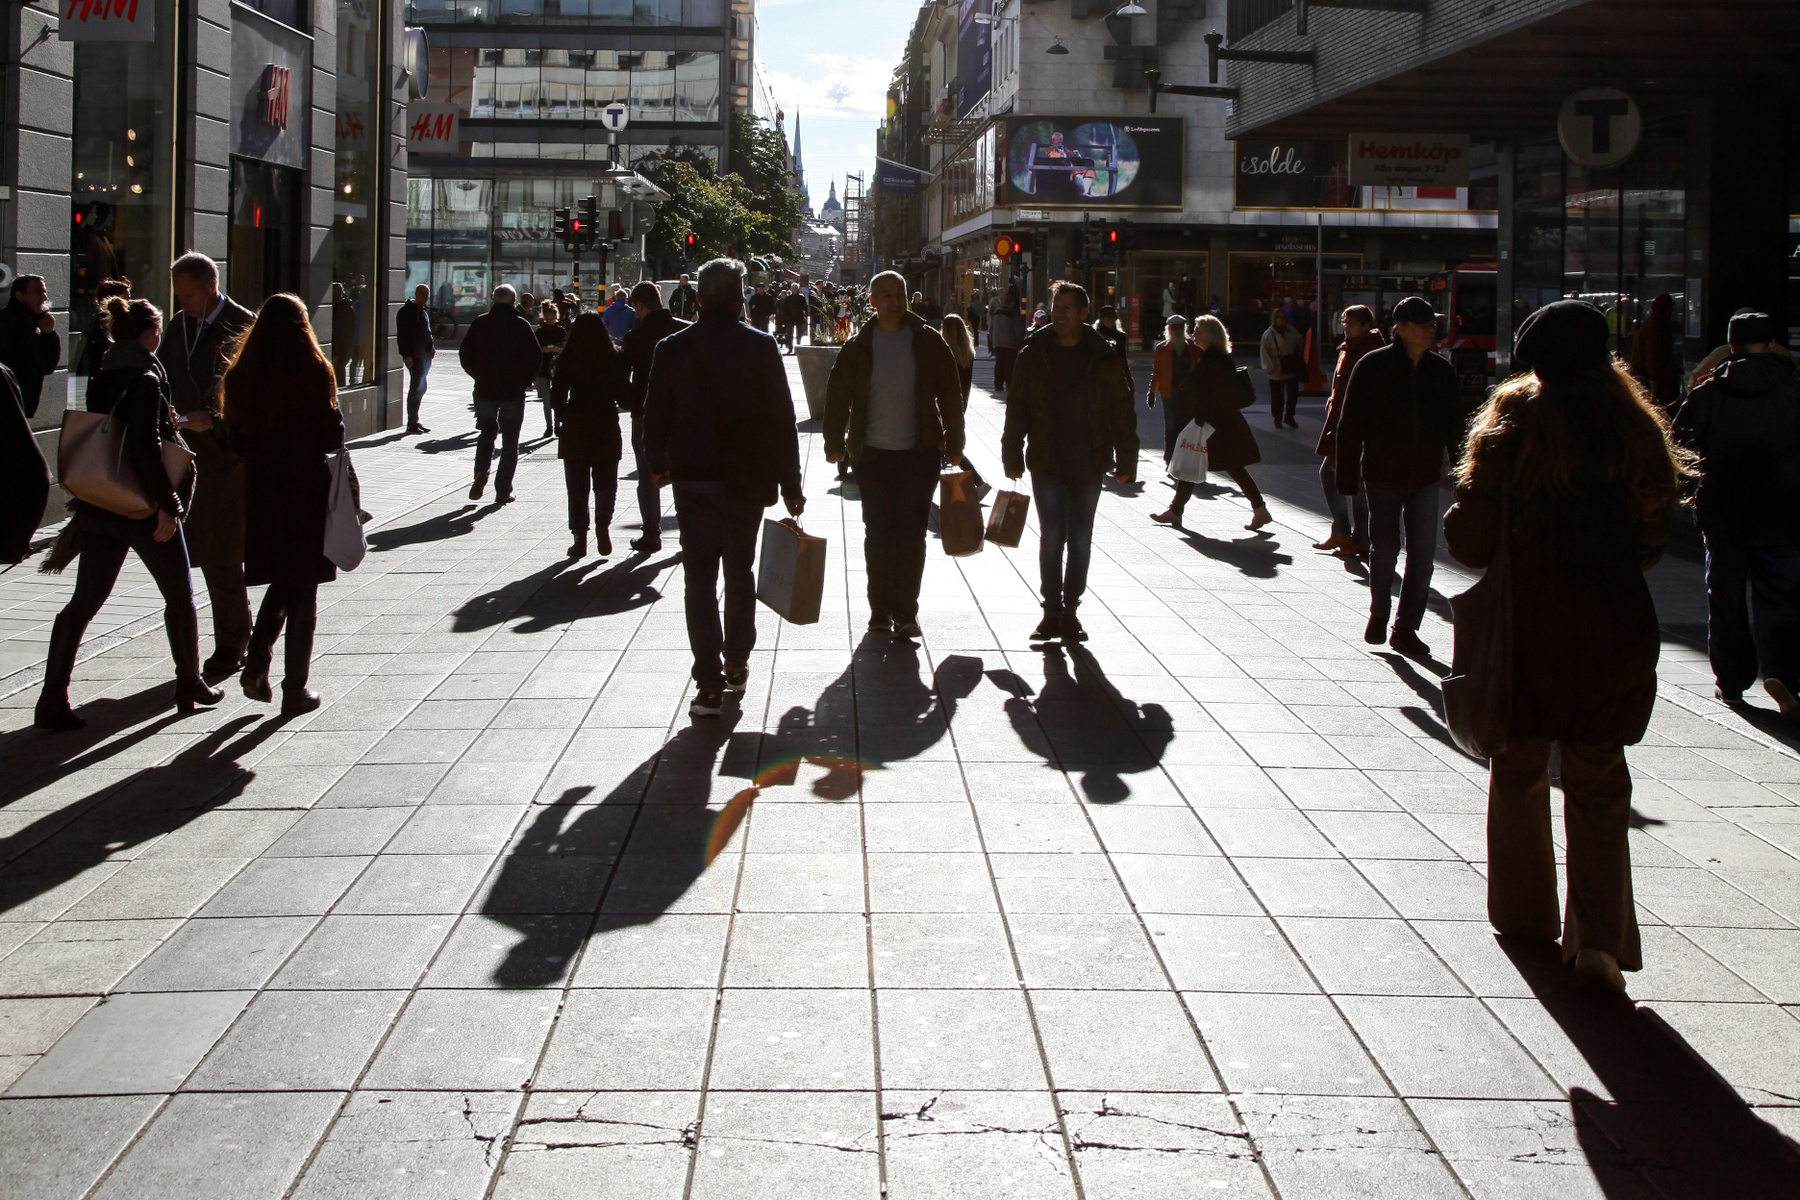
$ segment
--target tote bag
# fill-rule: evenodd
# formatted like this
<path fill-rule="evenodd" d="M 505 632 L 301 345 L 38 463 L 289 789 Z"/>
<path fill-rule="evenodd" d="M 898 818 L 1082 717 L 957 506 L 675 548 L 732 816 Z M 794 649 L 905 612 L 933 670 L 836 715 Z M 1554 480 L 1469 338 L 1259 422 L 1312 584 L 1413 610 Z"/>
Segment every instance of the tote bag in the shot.
<path fill-rule="evenodd" d="M 157 507 L 139 478 L 127 450 L 126 424 L 111 414 L 65 411 L 58 451 L 58 483 L 76 499 L 128 519 L 142 519 L 155 514 Z M 179 486 L 191 468 L 195 457 L 178 437 L 162 442 L 159 454 L 171 485 Z"/>
<path fill-rule="evenodd" d="M 361 522 L 352 481 L 353 470 L 347 450 L 341 449 L 333 455 L 324 542 L 324 555 L 341 570 L 352 571 L 360 564 L 367 552 L 367 542 Z"/>
<path fill-rule="evenodd" d="M 1441 683 L 1446 725 L 1457 745 L 1472 756 L 1490 758 L 1506 749 L 1512 696 L 1512 649 L 1513 619 L 1509 549 L 1509 506 L 1502 500 L 1501 535 L 1494 556 L 1480 581 L 1450 600 L 1454 626 L 1452 671 Z"/>
<path fill-rule="evenodd" d="M 807 534 L 796 519 L 788 518 L 779 521 L 764 519 L 756 598 L 792 624 L 817 623 L 821 608 L 827 544 L 824 538 Z"/>
<path fill-rule="evenodd" d="M 1211 431 L 1209 427 L 1196 420 L 1189 423 L 1180 434 L 1168 465 L 1168 474 L 1175 480 L 1198 484 L 1206 482 L 1208 463 L 1206 441 Z"/>
<path fill-rule="evenodd" d="M 939 530 L 942 547 L 948 555 L 959 557 L 980 553 L 984 542 L 984 524 L 971 473 L 967 471 L 953 471 L 940 475 L 939 502 Z"/>

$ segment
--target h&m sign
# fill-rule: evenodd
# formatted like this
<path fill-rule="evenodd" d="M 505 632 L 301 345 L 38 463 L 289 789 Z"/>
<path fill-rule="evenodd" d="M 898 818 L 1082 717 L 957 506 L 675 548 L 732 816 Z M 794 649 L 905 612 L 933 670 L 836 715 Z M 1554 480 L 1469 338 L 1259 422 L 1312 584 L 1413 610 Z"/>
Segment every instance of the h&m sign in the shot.
<path fill-rule="evenodd" d="M 289 68 L 271 63 L 264 68 L 261 92 L 260 119 L 263 124 L 272 128 L 284 130 L 288 128 L 291 72 Z"/>
<path fill-rule="evenodd" d="M 414 102 L 407 108 L 407 149 L 410 154 L 455 155 L 459 148 L 459 108 L 453 104 Z"/>
<path fill-rule="evenodd" d="M 154 16 L 157 0 L 64 0 L 59 23 L 59 39 L 66 41 L 154 42 L 155 38 Z"/>

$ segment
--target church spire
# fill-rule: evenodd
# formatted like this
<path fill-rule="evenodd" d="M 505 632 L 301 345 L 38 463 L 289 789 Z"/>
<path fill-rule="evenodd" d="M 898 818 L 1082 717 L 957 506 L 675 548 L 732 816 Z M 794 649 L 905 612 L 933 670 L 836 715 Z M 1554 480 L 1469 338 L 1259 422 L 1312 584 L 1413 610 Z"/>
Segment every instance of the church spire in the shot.
<path fill-rule="evenodd" d="M 794 188 L 800 198 L 803 211 L 810 217 L 812 213 L 810 197 L 806 184 L 801 142 L 800 112 L 796 109 L 794 133 L 792 149 Z"/>

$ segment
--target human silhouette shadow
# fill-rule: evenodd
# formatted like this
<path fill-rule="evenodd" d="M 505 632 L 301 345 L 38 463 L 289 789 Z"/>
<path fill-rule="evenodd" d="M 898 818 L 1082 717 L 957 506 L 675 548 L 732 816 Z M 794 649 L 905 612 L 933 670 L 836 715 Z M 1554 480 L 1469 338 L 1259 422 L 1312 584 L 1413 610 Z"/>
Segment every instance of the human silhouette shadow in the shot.
<path fill-rule="evenodd" d="M 804 760 L 827 768 L 811 785 L 815 796 L 841 801 L 856 796 L 863 772 L 922 754 L 948 735 L 957 704 L 971 694 L 982 678 L 982 659 L 964 655 L 948 655 L 927 678 L 922 678 L 919 646 L 870 633 L 858 645 L 847 668 L 825 688 L 812 707 L 792 706 L 778 720 L 776 732 L 764 749 L 764 761 L 771 786 L 791 784 L 797 777 L 799 763 Z"/>
<path fill-rule="evenodd" d="M 1571 1116 L 1580 1145 L 1595 1179 L 1607 1197 L 1681 1196 L 1686 1200 L 1791 1200 L 1800 1186 L 1800 1146 L 1758 1117 L 1739 1093 L 1677 1032 L 1649 1006 L 1581 987 L 1563 965 L 1557 947 L 1502 937 L 1497 941 L 1545 1009 L 1580 1053 L 1607 1095 L 1578 1086 L 1570 1089 Z"/>
<path fill-rule="evenodd" d="M 378 552 L 454 538 L 472 532 L 477 522 L 495 510 L 491 506 L 483 507 L 469 503 L 449 512 L 441 513 L 411 525 L 380 528 L 366 535 L 370 551 Z"/>
<path fill-rule="evenodd" d="M 673 907 L 707 870 L 706 853 L 716 814 L 707 807 L 721 750 L 727 762 L 755 762 L 754 745 L 733 748 L 734 741 L 756 741 L 760 734 L 734 732 L 740 714 L 729 709 L 720 720 L 698 721 L 680 730 L 595 803 L 588 803 L 594 787 L 577 784 L 566 789 L 555 804 L 540 806 L 514 842 L 482 904 L 480 912 L 523 935 L 492 973 L 493 983 L 504 988 L 536 988 L 561 981 L 590 932 L 650 923 Z M 611 769 L 596 764 L 596 775 Z"/>
<path fill-rule="evenodd" d="M 1046 683 L 1034 700 L 1031 686 L 1014 671 L 989 671 L 988 678 L 1011 696 L 1003 705 L 1020 740 L 1060 769 L 1080 773 L 1080 784 L 1086 798 L 1097 803 L 1116 803 L 1127 799 L 1132 791 L 1124 776 L 1156 770 L 1174 737 L 1173 718 L 1160 703 L 1141 704 L 1126 698 L 1110 681 L 1091 652 L 1084 647 L 1047 646 L 1043 651 Z"/>
<path fill-rule="evenodd" d="M 468 449 L 474 445 L 478 438 L 478 431 L 472 429 L 466 432 L 428 440 L 422 440 L 414 444 L 416 449 L 425 453 L 434 454 Z"/>
<path fill-rule="evenodd" d="M 603 560 L 560 560 L 531 574 L 469 599 L 452 613 L 454 630 L 461 632 L 485 629 L 522 617 L 516 632 L 538 632 L 586 616 L 616 614 L 653 604 L 662 594 L 651 585 L 664 570 L 680 561 L 679 553 L 656 562 L 638 554 L 609 565 Z"/>
<path fill-rule="evenodd" d="M 247 712 L 220 725 L 163 765 L 143 769 L 122 781 L 104 783 L 97 792 L 59 807 L 0 840 L 0 914 L 8 912 L 133 848 L 175 831 L 203 813 L 229 803 L 243 794 L 256 772 L 237 761 L 280 729 L 283 722 Z M 157 721 L 142 732 L 145 737 L 167 724 Z M 82 761 L 79 754 L 68 765 Z"/>
<path fill-rule="evenodd" d="M 1207 557 L 1232 567 L 1249 578 L 1270 579 L 1277 577 L 1280 567 L 1293 564 L 1293 556 L 1280 551 L 1280 543 L 1269 534 L 1258 532 L 1247 537 L 1227 540 L 1184 529 L 1183 540 Z"/>

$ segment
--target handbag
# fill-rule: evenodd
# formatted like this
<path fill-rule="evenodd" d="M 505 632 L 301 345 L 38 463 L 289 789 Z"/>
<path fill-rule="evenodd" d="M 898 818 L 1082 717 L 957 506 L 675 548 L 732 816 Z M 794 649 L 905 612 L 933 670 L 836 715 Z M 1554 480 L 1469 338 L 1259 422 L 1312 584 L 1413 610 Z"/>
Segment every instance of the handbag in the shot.
<path fill-rule="evenodd" d="M 340 569 L 352 572 L 366 556 L 367 544 L 358 509 L 353 469 L 347 449 L 339 449 L 332 458 L 323 551 L 324 555 Z"/>
<path fill-rule="evenodd" d="M 1168 464 L 1168 474 L 1175 480 L 1196 484 L 1205 482 L 1208 468 L 1207 439 L 1210 428 L 1196 419 L 1184 428 L 1178 438 Z"/>
<path fill-rule="evenodd" d="M 1019 544 L 1024 530 L 1030 503 L 1030 495 L 1003 489 L 995 494 L 985 533 L 985 541 L 1005 547 L 1016 548 Z"/>
<path fill-rule="evenodd" d="M 144 519 L 154 514 L 158 507 L 141 481 L 128 452 L 126 424 L 114 415 L 65 410 L 58 450 L 58 483 L 76 499 L 128 519 Z M 179 486 L 191 468 L 195 457 L 178 435 L 160 443 L 160 456 L 171 486 Z"/>
<path fill-rule="evenodd" d="M 1301 354 L 1285 353 L 1280 356 L 1280 365 L 1283 376 L 1290 379 L 1304 376 L 1307 372 L 1304 358 Z"/>
<path fill-rule="evenodd" d="M 756 598 L 792 624 L 817 623 L 821 609 L 827 544 L 824 538 L 807 534 L 796 519 L 786 518 L 779 521 L 764 519 Z"/>
<path fill-rule="evenodd" d="M 1450 601 L 1454 630 L 1451 674 L 1441 682 L 1445 724 L 1459 748 L 1476 757 L 1491 758 L 1507 748 L 1512 694 L 1512 652 L 1513 616 L 1509 549 L 1509 504 L 1502 498 L 1501 531 L 1497 549 L 1482 578 Z"/>
<path fill-rule="evenodd" d="M 1237 397 L 1239 409 L 1247 409 L 1257 402 L 1257 394 L 1250 368 L 1246 366 L 1236 366 L 1234 372 L 1238 393 Z"/>
<path fill-rule="evenodd" d="M 972 555 L 981 552 L 984 540 L 984 524 L 970 471 L 953 471 L 939 475 L 939 530 L 942 547 L 948 555 L 956 557 Z"/>

